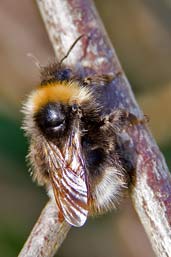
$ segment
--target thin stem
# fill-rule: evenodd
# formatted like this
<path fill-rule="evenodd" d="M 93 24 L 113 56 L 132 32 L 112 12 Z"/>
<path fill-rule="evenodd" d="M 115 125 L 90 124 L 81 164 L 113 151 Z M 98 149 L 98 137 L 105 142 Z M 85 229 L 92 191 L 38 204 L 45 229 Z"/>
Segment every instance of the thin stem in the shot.
<path fill-rule="evenodd" d="M 54 255 L 62 243 L 70 229 L 70 225 L 66 222 L 65 221 L 61 222 L 58 219 L 57 207 L 55 202 L 50 200 L 46 205 L 42 212 L 33 229 L 24 246 L 19 255 L 19 257 L 50 257 L 54 256 Z"/>

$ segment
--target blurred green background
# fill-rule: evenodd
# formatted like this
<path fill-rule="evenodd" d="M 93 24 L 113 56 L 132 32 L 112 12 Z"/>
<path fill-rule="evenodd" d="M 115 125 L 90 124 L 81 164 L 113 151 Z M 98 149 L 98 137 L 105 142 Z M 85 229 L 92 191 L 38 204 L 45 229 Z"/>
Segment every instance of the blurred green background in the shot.
<path fill-rule="evenodd" d="M 39 81 L 39 71 L 29 58 L 27 58 L 27 53 L 33 53 L 44 64 L 48 63 L 53 57 L 53 53 L 35 3 L 34 1 L 1 0 L 0 17 L 0 120 L 0 236 L 0 257 L 12 257 L 17 255 L 47 200 L 48 199 L 43 189 L 33 184 L 26 167 L 25 158 L 27 151 L 27 142 L 20 127 L 22 118 L 20 111 L 22 102 L 30 91 Z M 169 167 L 171 166 L 171 135 L 170 131 L 171 123 L 171 2 L 166 0 L 134 0 L 130 1 L 118 0 L 96 0 L 95 2 L 104 23 L 134 91 L 137 99 L 145 114 L 149 115 L 151 129 L 167 160 Z M 90 219 L 84 227 L 79 229 L 72 229 L 56 256 L 62 257 L 80 256 L 103 257 L 145 257 L 153 257 L 154 255 L 141 225 L 128 199 L 125 199 L 118 210 L 98 219 Z"/>

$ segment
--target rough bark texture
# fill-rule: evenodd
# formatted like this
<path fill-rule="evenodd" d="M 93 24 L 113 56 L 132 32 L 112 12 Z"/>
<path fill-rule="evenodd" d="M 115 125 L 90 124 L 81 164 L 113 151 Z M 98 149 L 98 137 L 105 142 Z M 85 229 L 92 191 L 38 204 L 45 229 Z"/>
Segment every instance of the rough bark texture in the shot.
<path fill-rule="evenodd" d="M 25 244 L 19 255 L 19 257 L 50 257 L 54 256 L 54 255 L 62 243 L 66 236 L 70 228 L 70 226 L 68 223 L 64 222 L 60 223 L 58 219 L 56 203 L 53 201 L 49 201 L 43 210 L 30 235 Z"/>
<path fill-rule="evenodd" d="M 171 256 L 171 177 L 162 154 L 160 153 L 159 149 L 145 125 L 137 125 L 139 126 L 130 127 L 127 131 L 123 133 L 122 137 L 126 151 L 133 160 L 136 167 L 135 174 L 133 174 L 132 184 L 130 188 L 130 193 L 133 203 L 141 221 L 146 231 L 157 256 Z M 95 8 L 91 0 L 36 0 L 41 13 L 56 55 L 57 59 L 61 59 L 65 54 L 75 39 L 82 34 L 86 34 L 80 41 L 70 54 L 66 61 L 69 65 L 73 65 L 78 73 L 90 74 L 94 73 L 101 74 L 117 73 L 121 69 L 120 65 Z M 55 214 L 56 210 L 52 203 L 49 203 L 42 214 L 22 252 L 19 256 L 52 256 L 57 248 L 56 245 L 60 245 L 62 238 L 60 231 L 61 226 L 65 226 L 65 234 L 69 229 L 66 224 L 58 224 Z M 120 75 L 110 85 L 102 89 L 104 104 L 104 112 L 107 112 L 117 107 L 125 108 L 133 113 L 138 117 L 142 117 L 142 114 L 136 102 L 128 82 L 124 74 Z M 52 245 L 50 240 L 45 240 L 44 233 L 37 233 L 44 225 L 47 230 L 45 234 L 54 239 Z M 52 227 L 46 217 L 49 211 L 48 208 L 51 208 L 52 214 L 51 222 L 54 222 Z M 46 247 L 49 249 L 49 255 L 43 252 Z M 38 254 L 31 255 L 30 250 Z M 36 246 L 36 239 L 38 242 Z"/>

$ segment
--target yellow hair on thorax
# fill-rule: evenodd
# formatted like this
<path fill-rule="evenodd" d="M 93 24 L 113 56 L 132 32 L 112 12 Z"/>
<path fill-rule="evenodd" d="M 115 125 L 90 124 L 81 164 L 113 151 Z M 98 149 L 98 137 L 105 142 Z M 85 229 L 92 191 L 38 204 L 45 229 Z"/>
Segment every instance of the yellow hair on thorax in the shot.
<path fill-rule="evenodd" d="M 70 104 L 74 103 L 81 104 L 81 103 L 90 99 L 91 95 L 88 89 L 84 87 L 80 87 L 79 83 L 77 82 L 58 81 L 56 82 L 52 82 L 45 85 L 42 85 L 38 87 L 39 88 L 35 90 L 31 96 L 34 112 L 37 112 L 40 108 L 44 106 L 50 102 L 55 102 L 65 104 Z"/>

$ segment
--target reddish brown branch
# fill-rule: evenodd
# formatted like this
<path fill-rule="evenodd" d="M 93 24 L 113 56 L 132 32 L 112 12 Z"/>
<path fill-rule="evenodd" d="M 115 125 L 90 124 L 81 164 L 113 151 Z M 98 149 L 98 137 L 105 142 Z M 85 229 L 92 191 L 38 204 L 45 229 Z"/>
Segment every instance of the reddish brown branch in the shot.
<path fill-rule="evenodd" d="M 131 187 L 130 193 L 133 203 L 143 225 L 148 235 L 154 250 L 157 256 L 171 256 L 171 177 L 162 155 L 147 128 L 143 125 L 139 125 L 131 128 L 123 134 L 123 141 L 126 137 L 126 149 L 135 161 L 136 169 L 134 182 Z M 37 0 L 45 24 L 56 55 L 59 59 L 64 56 L 75 39 L 82 34 L 86 35 L 74 49 L 66 61 L 75 66 L 77 72 L 90 74 L 94 72 L 101 74 L 117 73 L 121 69 L 117 58 L 93 4 L 91 0 Z M 102 93 L 104 105 L 104 111 L 109 111 L 117 106 L 127 109 L 139 117 L 143 116 L 135 100 L 128 82 L 124 74 L 121 75 L 109 86 L 103 89 Z M 54 222 L 53 227 L 46 223 L 46 213 L 51 206 L 55 214 L 55 210 L 53 204 L 49 203 L 34 229 L 20 256 L 52 256 L 56 249 L 55 245 L 59 244 L 57 240 L 54 244 L 47 243 L 43 248 L 51 249 L 50 254 L 42 255 L 38 245 L 35 241 L 43 238 L 37 238 L 34 232 L 45 223 L 48 235 L 54 237 L 60 237 L 59 226 L 58 222 Z M 27 254 L 28 242 L 30 248 L 38 254 L 32 255 Z M 69 231 L 68 227 L 65 232 Z"/>

